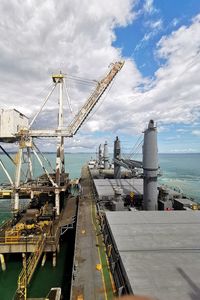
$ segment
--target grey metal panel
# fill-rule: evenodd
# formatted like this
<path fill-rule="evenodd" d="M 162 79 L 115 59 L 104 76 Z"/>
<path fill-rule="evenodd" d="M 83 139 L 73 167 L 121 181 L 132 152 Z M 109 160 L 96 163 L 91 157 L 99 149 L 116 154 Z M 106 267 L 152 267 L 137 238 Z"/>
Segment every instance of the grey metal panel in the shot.
<path fill-rule="evenodd" d="M 122 188 L 123 189 L 123 193 L 124 195 L 130 193 L 130 191 L 132 191 L 136 194 L 143 194 L 143 180 L 141 179 L 94 179 L 94 183 L 98 196 L 100 199 L 104 196 L 113 196 L 114 198 L 114 192 L 113 187 L 118 186 Z"/>
<path fill-rule="evenodd" d="M 172 227 L 170 223 L 169 225 L 162 224 L 162 226 L 152 225 L 150 226 L 148 223 L 148 229 L 146 225 L 141 226 L 141 224 L 135 226 L 132 228 L 127 228 L 127 226 L 115 225 L 112 228 L 112 232 L 118 245 L 118 249 L 121 251 L 139 250 L 174 249 L 180 248 L 189 249 L 200 249 L 200 240 L 196 239 L 195 237 L 200 235 L 200 232 L 198 228 L 194 228 L 194 224 L 191 224 L 183 226 L 183 224 L 174 224 Z"/>
<path fill-rule="evenodd" d="M 184 205 L 190 205 L 197 204 L 195 202 L 189 199 L 185 198 L 180 198 L 176 199 L 173 200 L 176 200 Z"/>
<path fill-rule="evenodd" d="M 146 252 L 136 253 L 124 252 L 120 254 L 123 262 L 126 267 L 126 269 L 130 283 L 135 294 L 150 295 L 148 296 L 156 297 L 160 300 L 196 300 L 200 299 L 200 289 L 198 288 L 200 285 L 200 270 L 198 262 L 200 258 L 200 252 L 185 252 L 180 253 L 168 252 Z"/>
<path fill-rule="evenodd" d="M 200 224 L 200 211 L 168 211 L 170 212 L 162 211 L 138 211 L 130 212 L 126 211 L 122 213 L 120 212 L 106 212 L 106 215 L 109 222 L 109 224 L 133 224 L 137 224 L 135 223 L 141 224 L 158 223 L 156 224 L 165 223 L 184 223 L 186 222 L 192 224 Z"/>
<path fill-rule="evenodd" d="M 136 294 L 145 294 L 153 297 L 157 297 L 160 300 L 190 300 L 200 299 L 200 266 L 199 262 L 200 256 L 200 211 L 174 211 L 170 212 L 156 211 L 143 211 L 141 212 L 106 212 L 106 216 L 113 236 L 133 291 Z"/>

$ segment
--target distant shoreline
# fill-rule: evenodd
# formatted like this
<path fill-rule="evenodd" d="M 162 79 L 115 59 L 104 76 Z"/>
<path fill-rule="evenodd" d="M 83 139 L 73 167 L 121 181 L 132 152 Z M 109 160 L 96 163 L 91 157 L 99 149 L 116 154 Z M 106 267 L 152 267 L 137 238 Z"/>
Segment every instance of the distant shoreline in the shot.
<path fill-rule="evenodd" d="M 200 152 L 184 152 L 178 153 L 180 152 L 173 152 L 175 153 L 169 152 L 171 153 L 158 153 L 158 155 L 195 155 L 200 154 Z M 65 154 L 83 154 L 92 155 L 96 155 L 96 153 L 94 152 L 65 152 Z M 56 152 L 41 152 L 44 154 L 56 154 Z M 7 151 L 7 153 L 12 154 L 16 154 L 16 152 L 11 151 Z M 126 153 L 122 153 L 126 155 L 127 155 L 131 154 L 128 152 Z M 137 153 L 137 155 L 142 155 L 142 153 Z M 4 154 L 3 152 L 1 153 L 0 154 Z M 112 152 L 109 154 L 113 154 Z"/>

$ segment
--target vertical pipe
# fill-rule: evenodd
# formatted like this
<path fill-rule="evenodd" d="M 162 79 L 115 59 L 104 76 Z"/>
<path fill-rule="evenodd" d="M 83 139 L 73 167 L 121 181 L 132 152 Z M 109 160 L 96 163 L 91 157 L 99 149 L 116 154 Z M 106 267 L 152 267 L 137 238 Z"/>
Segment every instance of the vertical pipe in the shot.
<path fill-rule="evenodd" d="M 117 135 L 115 142 L 114 140 L 114 159 L 116 159 L 120 160 L 121 158 L 121 150 L 120 141 Z M 114 163 L 114 178 L 116 179 L 120 179 L 121 177 L 121 166 L 119 166 L 115 161 Z"/>
<path fill-rule="evenodd" d="M 56 181 L 58 188 L 61 184 L 61 173 L 62 175 L 65 173 L 64 160 L 64 137 L 58 137 L 57 144 L 56 166 Z M 58 124 L 58 130 L 61 130 L 63 127 L 64 122 L 63 121 L 63 79 L 62 77 L 58 79 L 59 87 L 59 103 Z M 55 202 L 56 212 L 58 216 L 60 213 L 60 192 L 59 190 L 55 190 Z"/>
<path fill-rule="evenodd" d="M 3 254 L 0 254 L 0 258 L 2 271 L 6 271 L 6 265 L 5 261 L 4 256 Z"/>
<path fill-rule="evenodd" d="M 23 148 L 19 145 L 18 155 L 17 158 L 17 162 L 15 178 L 15 185 L 14 202 L 14 211 L 16 211 L 16 213 L 19 209 L 19 191 L 18 191 L 20 183 L 21 172 L 22 158 Z"/>
<path fill-rule="evenodd" d="M 98 162 L 99 166 L 101 166 L 102 160 L 102 151 L 101 144 L 99 145 L 98 158 Z"/>
<path fill-rule="evenodd" d="M 143 156 L 143 168 L 144 176 L 143 183 L 144 193 L 143 197 L 144 207 L 145 210 L 157 210 L 157 203 L 158 197 L 157 184 L 158 162 L 157 138 L 157 129 L 154 125 L 154 121 L 150 119 L 148 126 L 148 127 L 144 132 Z"/>
<path fill-rule="evenodd" d="M 30 147 L 27 147 L 28 162 L 28 179 L 32 180 L 33 178 L 33 170 L 31 158 L 31 154 Z"/>
<path fill-rule="evenodd" d="M 57 142 L 57 146 L 56 161 L 56 182 L 57 186 L 60 186 L 60 144 L 58 140 Z M 58 139 L 59 141 L 59 136 Z"/>
<path fill-rule="evenodd" d="M 56 214 L 59 215 L 60 213 L 60 193 L 58 189 L 56 189 L 55 192 L 55 200 Z"/>
<path fill-rule="evenodd" d="M 59 123 L 58 128 L 61 129 L 62 129 L 64 124 L 63 113 L 63 78 L 60 83 L 60 89 L 59 104 Z M 64 137 L 60 137 L 60 162 L 61 174 L 64 174 L 65 172 L 64 151 Z"/>
<path fill-rule="evenodd" d="M 31 201 L 34 197 L 34 192 L 35 191 L 31 190 L 30 195 Z"/>
<path fill-rule="evenodd" d="M 53 267 L 56 267 L 56 252 L 53 252 Z"/>
<path fill-rule="evenodd" d="M 104 145 L 104 169 L 108 169 L 109 167 L 109 158 L 108 147 L 107 140 Z"/>
<path fill-rule="evenodd" d="M 60 182 L 61 164 L 61 159 L 62 153 L 61 149 L 62 147 L 63 139 L 62 137 L 58 137 L 57 140 L 57 147 L 56 164 L 56 182 L 58 186 L 60 186 Z M 58 102 L 59 106 L 58 119 L 58 130 L 61 130 L 63 125 L 63 80 L 61 77 L 58 82 L 59 82 L 59 98 Z"/>
<path fill-rule="evenodd" d="M 42 267 L 44 267 L 46 260 L 46 253 L 44 253 L 41 264 Z"/>

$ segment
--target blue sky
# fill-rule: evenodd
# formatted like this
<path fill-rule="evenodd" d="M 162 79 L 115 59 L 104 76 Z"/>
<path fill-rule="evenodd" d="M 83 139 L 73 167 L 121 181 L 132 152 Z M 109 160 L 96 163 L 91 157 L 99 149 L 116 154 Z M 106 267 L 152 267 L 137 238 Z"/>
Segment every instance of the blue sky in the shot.
<path fill-rule="evenodd" d="M 162 62 L 158 61 L 154 56 L 154 52 L 156 47 L 156 43 L 160 40 L 163 35 L 169 35 L 170 33 L 183 25 L 190 25 L 192 18 L 200 12 L 200 4 L 198 0 L 177 0 L 175 1 L 171 0 L 167 1 L 167 0 L 162 1 L 156 0 L 158 1 L 149 1 L 149 8 L 152 4 L 152 10 L 144 12 L 143 9 L 146 1 L 138 1 L 135 7 L 139 12 L 135 20 L 129 25 L 125 27 L 116 28 L 115 32 L 116 36 L 116 41 L 112 44 L 116 47 L 121 48 L 123 56 L 133 58 L 143 76 L 154 76 L 154 73 Z"/>
<path fill-rule="evenodd" d="M 200 152 L 200 17 L 200 0 L 101 0 L 68 0 L 60 2 L 53 0 L 45 0 L 41 2 L 33 0 L 22 2 L 18 0 L 0 0 L 1 21 L 0 26 L 0 103 L 2 109 L 14 108 L 20 111 L 32 119 L 41 106 L 51 83 L 51 74 L 60 70 L 64 73 L 88 79 L 100 80 L 108 70 L 108 66 L 113 62 L 120 60 L 126 61 L 124 67 L 116 77 L 109 92 L 104 95 L 88 118 L 73 139 L 68 139 L 65 146 L 67 151 L 76 152 L 84 151 L 91 152 L 95 151 L 99 144 L 107 140 L 111 151 L 116 134 L 120 137 L 124 150 L 130 151 L 146 127 L 150 119 L 154 119 L 158 128 L 158 146 L 159 152 L 175 153 L 192 152 Z M 49 101 L 36 121 L 35 126 L 39 129 L 56 128 L 57 116 L 57 93 Z M 76 114 L 91 92 L 91 86 L 87 87 L 68 80 L 67 86 L 73 112 Z M 42 142 L 39 138 L 37 142 L 42 151 L 55 151 L 56 140 L 47 139 Z M 65 126 L 73 118 L 65 98 Z"/>
<path fill-rule="evenodd" d="M 138 14 L 131 24 L 125 27 L 120 27 L 115 29 L 116 39 L 113 43 L 114 47 L 120 48 L 124 57 L 132 59 L 136 64 L 143 77 L 154 78 L 156 70 L 163 64 L 165 64 L 165 60 L 161 58 L 159 60 L 155 53 L 159 40 L 164 36 L 170 36 L 172 32 L 177 30 L 183 26 L 190 26 L 194 17 L 200 13 L 200 2 L 196 0 L 187 1 L 189 0 L 163 1 L 156 0 L 154 1 L 138 1 L 134 7 Z M 160 151 L 165 152 L 179 153 L 186 152 L 200 152 L 200 141 L 199 118 L 196 123 L 175 123 L 172 122 L 166 126 L 164 132 L 159 132 L 158 139 Z M 129 149 L 130 145 L 128 144 L 125 148 Z M 145 12 L 144 8 L 145 4 L 147 8 Z M 159 123 L 158 125 L 158 132 L 159 130 Z M 124 137 L 125 140 L 128 137 Z"/>

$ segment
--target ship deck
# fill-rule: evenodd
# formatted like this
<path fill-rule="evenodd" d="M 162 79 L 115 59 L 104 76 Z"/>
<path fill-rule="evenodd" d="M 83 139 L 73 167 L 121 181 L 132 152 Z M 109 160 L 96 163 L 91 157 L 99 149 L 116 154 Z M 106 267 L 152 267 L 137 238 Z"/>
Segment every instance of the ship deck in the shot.
<path fill-rule="evenodd" d="M 92 191 L 91 181 L 87 167 L 85 166 L 82 170 L 81 182 L 82 188 L 82 195 L 79 202 L 78 215 L 77 219 L 76 240 L 75 244 L 74 267 L 71 298 L 72 300 L 79 299 L 113 299 L 113 290 L 108 266 L 105 254 L 103 241 L 98 222 L 96 212 L 95 204 Z"/>
<path fill-rule="evenodd" d="M 124 287 L 122 282 L 122 287 L 128 293 L 147 295 L 160 300 L 166 300 L 170 299 L 177 300 L 189 300 L 200 299 L 200 267 L 199 263 L 200 255 L 200 211 L 158 211 L 154 212 L 150 211 L 141 211 L 137 212 L 106 212 L 106 216 L 104 226 L 104 232 L 107 237 L 107 246 L 112 245 L 111 254 L 109 259 L 113 266 L 114 279 L 122 275 L 124 279 Z"/>

